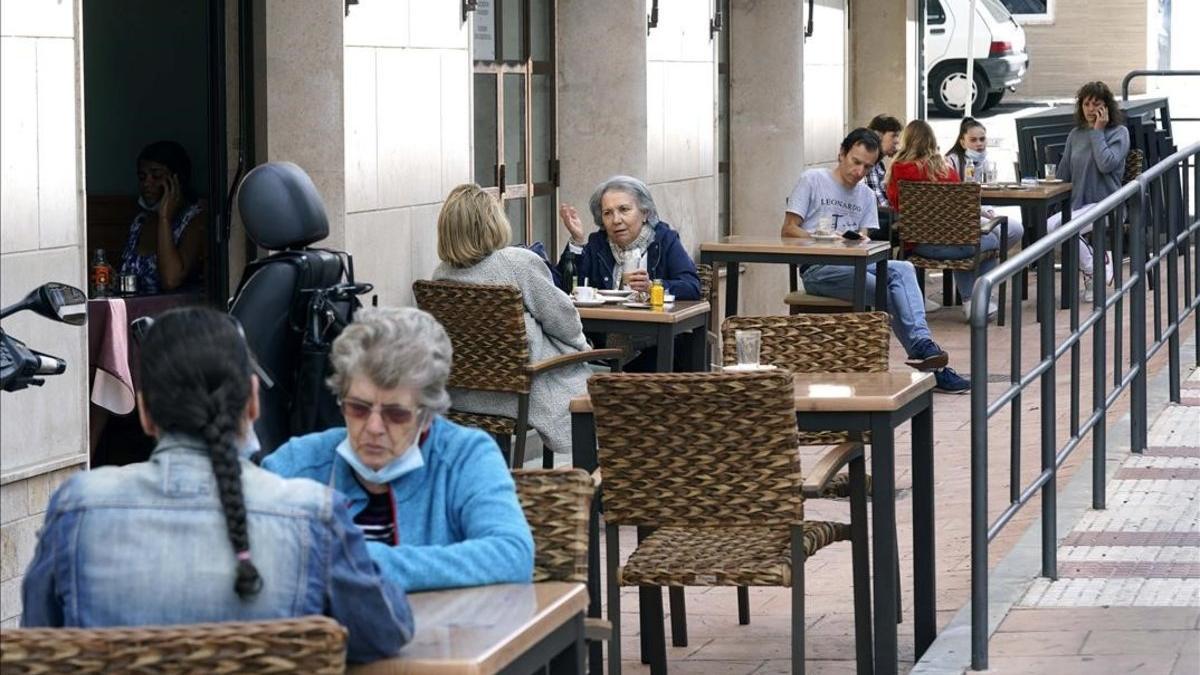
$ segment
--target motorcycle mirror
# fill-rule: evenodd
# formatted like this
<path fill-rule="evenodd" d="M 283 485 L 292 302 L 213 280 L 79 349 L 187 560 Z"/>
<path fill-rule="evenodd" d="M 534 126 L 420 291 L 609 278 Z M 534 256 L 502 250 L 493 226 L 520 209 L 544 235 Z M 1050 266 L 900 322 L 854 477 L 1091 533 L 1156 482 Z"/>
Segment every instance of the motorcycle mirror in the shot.
<path fill-rule="evenodd" d="M 65 284 L 50 282 L 33 290 L 19 302 L 0 311 L 0 319 L 22 310 L 29 309 L 47 318 L 73 325 L 85 325 L 87 318 L 87 297 L 81 290 Z"/>

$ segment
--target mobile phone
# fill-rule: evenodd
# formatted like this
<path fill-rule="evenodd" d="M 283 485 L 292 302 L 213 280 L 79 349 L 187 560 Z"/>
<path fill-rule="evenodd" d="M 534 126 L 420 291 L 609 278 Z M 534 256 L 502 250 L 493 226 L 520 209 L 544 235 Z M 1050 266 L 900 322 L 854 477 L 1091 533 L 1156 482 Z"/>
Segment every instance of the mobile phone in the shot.
<path fill-rule="evenodd" d="M 848 240 L 855 241 L 860 240 L 862 237 L 860 233 L 854 230 L 847 230 L 842 233 L 843 238 Z"/>

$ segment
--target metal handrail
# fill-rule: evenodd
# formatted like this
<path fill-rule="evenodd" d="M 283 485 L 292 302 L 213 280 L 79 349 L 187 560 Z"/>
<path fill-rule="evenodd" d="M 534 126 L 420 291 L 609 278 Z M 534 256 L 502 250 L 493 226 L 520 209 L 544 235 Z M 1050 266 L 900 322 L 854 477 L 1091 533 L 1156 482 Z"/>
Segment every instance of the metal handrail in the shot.
<path fill-rule="evenodd" d="M 1155 164 L 1116 192 L 978 278 L 973 291 L 971 313 L 971 377 L 976 384 L 971 393 L 971 451 L 972 669 L 987 668 L 988 628 L 988 544 L 1025 504 L 1041 496 L 1042 577 L 1057 578 L 1057 470 L 1089 432 L 1092 436 L 1093 508 L 1105 508 L 1106 414 L 1126 391 L 1131 395 L 1131 451 L 1140 452 L 1147 446 L 1146 360 L 1165 345 L 1168 349 L 1169 388 L 1172 400 L 1179 401 L 1179 328 L 1190 314 L 1200 335 L 1200 170 L 1196 169 L 1200 143 L 1195 143 Z M 1037 268 L 1037 317 L 1041 323 L 1038 360 L 1022 373 L 1020 284 L 1012 283 L 1010 385 L 994 399 L 984 383 L 988 380 L 988 307 L 992 290 L 1032 265 Z M 1106 251 L 1111 230 L 1117 285 L 1109 297 L 1101 281 L 1089 314 L 1081 319 L 1079 302 L 1074 302 L 1069 311 L 1070 333 L 1061 339 L 1055 333 L 1054 253 L 1062 245 L 1065 295 L 1074 291 L 1077 240 L 1090 229 L 1095 250 Z M 1009 505 L 990 524 L 988 520 L 988 422 L 1007 408 L 1012 410 Z M 1031 482 L 1022 485 L 1020 467 L 1021 395 L 1036 383 L 1040 384 L 1040 470 Z M 1060 447 L 1057 440 L 1056 366 L 1070 357 L 1070 431 Z M 1092 401 L 1085 419 L 1080 398 L 1081 347 L 1088 332 L 1092 337 Z M 1106 368 L 1108 364 L 1107 319 L 1114 312 L 1113 381 L 1109 392 Z M 1122 280 L 1123 241 L 1118 224 L 1128 216 L 1130 275 Z M 1153 294 L 1154 343 L 1147 346 L 1147 295 Z M 1128 303 L 1129 364 L 1123 363 L 1121 333 Z M 1189 205 L 1185 190 L 1190 170 L 1196 202 Z M 1184 298 L 1179 297 L 1179 259 L 1184 260 Z M 1162 326 L 1161 296 L 1166 287 L 1166 329 Z M 1200 344 L 1195 359 L 1200 365 Z"/>
<path fill-rule="evenodd" d="M 1200 76 L 1200 70 L 1175 70 L 1169 69 L 1161 70 L 1139 69 L 1130 71 L 1123 77 L 1121 87 L 1123 101 L 1128 101 L 1129 97 L 1129 85 L 1132 80 L 1137 77 L 1148 76 Z"/>

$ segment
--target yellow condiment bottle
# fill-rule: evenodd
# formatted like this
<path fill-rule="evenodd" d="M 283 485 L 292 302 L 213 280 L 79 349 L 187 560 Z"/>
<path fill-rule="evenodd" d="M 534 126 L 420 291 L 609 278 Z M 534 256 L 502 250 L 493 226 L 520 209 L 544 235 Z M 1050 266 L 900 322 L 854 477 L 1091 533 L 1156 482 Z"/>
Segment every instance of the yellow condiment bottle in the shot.
<path fill-rule="evenodd" d="M 651 307 L 658 308 L 662 308 L 664 305 L 665 290 L 661 279 L 655 279 L 650 289 L 650 294 L 649 303 Z"/>

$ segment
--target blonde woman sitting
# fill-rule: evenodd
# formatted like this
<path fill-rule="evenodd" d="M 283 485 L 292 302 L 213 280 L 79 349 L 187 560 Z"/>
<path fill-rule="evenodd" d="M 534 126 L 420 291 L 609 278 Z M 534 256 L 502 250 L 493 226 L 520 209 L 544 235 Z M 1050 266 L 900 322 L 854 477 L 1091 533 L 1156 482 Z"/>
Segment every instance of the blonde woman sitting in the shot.
<path fill-rule="evenodd" d="M 555 286 L 545 261 L 535 253 L 520 247 L 509 246 L 512 238 L 511 227 L 499 203 L 475 184 L 465 184 L 452 189 L 438 217 L 438 253 L 441 263 L 433 273 L 433 279 L 478 284 L 512 285 L 520 290 L 525 308 L 525 323 L 531 359 L 535 361 L 589 349 L 578 313 L 567 294 Z M 591 372 L 584 363 L 554 369 L 533 379 L 530 393 L 529 422 L 538 432 L 545 447 L 557 453 L 568 453 L 570 449 L 570 418 L 568 403 L 571 397 L 585 393 L 587 380 Z M 514 394 L 450 389 L 454 409 L 479 414 L 517 416 L 517 398 Z"/>

